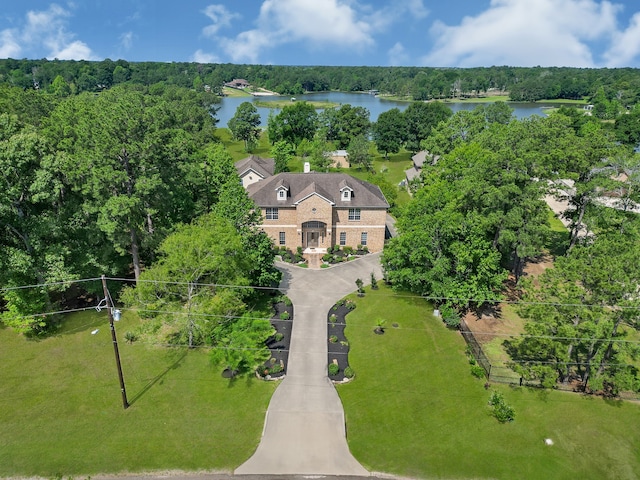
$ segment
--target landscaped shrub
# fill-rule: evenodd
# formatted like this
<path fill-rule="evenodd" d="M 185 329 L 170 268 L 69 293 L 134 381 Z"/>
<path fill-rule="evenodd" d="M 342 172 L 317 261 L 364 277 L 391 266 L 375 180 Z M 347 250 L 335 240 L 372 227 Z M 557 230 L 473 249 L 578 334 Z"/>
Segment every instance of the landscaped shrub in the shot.
<path fill-rule="evenodd" d="M 347 255 L 352 255 L 354 251 L 352 247 L 348 246 L 345 246 L 343 249 L 344 253 Z"/>
<path fill-rule="evenodd" d="M 492 413 L 496 418 L 496 419 L 502 423 L 513 421 L 515 417 L 515 412 L 513 408 L 505 403 L 503 396 L 500 392 L 493 391 L 491 395 L 489 400 L 489 404 L 492 408 Z"/>
<path fill-rule="evenodd" d="M 323 255 L 322 260 L 325 262 L 331 262 L 333 259 L 334 258 L 332 254 L 331 253 L 327 253 Z"/>
<path fill-rule="evenodd" d="M 282 341 L 284 337 L 285 336 L 281 333 L 279 332 L 275 334 L 274 338 L 276 342 Z"/>
<path fill-rule="evenodd" d="M 336 335 L 332 335 L 329 337 L 329 341 L 332 343 L 336 343 L 338 341 L 338 337 Z"/>
<path fill-rule="evenodd" d="M 471 373 L 474 377 L 479 378 L 485 378 L 485 371 L 483 367 L 477 364 L 472 364 L 471 367 Z"/>
<path fill-rule="evenodd" d="M 131 344 L 137 340 L 138 338 L 136 334 L 130 331 L 127 331 L 124 335 L 125 340 L 129 343 Z"/>
<path fill-rule="evenodd" d="M 446 304 L 440 305 L 440 310 L 442 319 L 447 326 L 453 328 L 459 328 L 460 324 L 460 316 L 458 312 L 454 308 Z"/>
<path fill-rule="evenodd" d="M 371 272 L 371 287 L 373 290 L 377 290 L 378 288 L 377 280 L 374 272 Z"/>
<path fill-rule="evenodd" d="M 270 367 L 269 368 L 269 373 L 272 374 L 276 374 L 282 372 L 284 369 L 282 365 L 278 364 L 275 364 Z"/>
<path fill-rule="evenodd" d="M 286 306 L 291 306 L 292 304 L 292 302 L 290 298 L 286 296 L 284 296 L 283 300 Z"/>
<path fill-rule="evenodd" d="M 355 373 L 353 369 L 349 366 L 344 369 L 344 374 L 346 378 L 353 378 L 355 375 Z"/>
<path fill-rule="evenodd" d="M 330 323 L 334 324 L 337 320 L 337 316 L 335 314 L 331 314 L 329 318 Z"/>
<path fill-rule="evenodd" d="M 347 299 L 343 304 L 347 309 L 351 311 L 352 310 L 356 308 L 356 304 L 351 300 Z"/>
<path fill-rule="evenodd" d="M 339 370 L 339 365 L 335 363 L 330 363 L 328 369 L 329 374 L 330 376 L 334 376 L 338 374 Z"/>
<path fill-rule="evenodd" d="M 297 254 L 301 256 L 302 256 L 303 252 L 303 248 L 300 246 L 298 246 L 296 250 Z"/>
<path fill-rule="evenodd" d="M 280 314 L 280 319 L 283 320 L 288 320 L 290 317 L 289 312 L 285 311 Z"/>

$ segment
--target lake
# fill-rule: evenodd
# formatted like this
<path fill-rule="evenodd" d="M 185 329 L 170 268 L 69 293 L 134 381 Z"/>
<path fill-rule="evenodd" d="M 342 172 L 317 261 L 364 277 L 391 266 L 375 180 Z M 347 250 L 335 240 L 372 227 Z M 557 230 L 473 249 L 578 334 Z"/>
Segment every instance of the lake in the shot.
<path fill-rule="evenodd" d="M 325 92 L 296 95 L 297 101 L 324 101 L 339 104 L 348 104 L 367 108 L 370 113 L 370 121 L 376 121 L 380 113 L 396 107 L 402 111 L 407 108 L 410 103 L 389 100 L 373 95 L 361 93 Z M 228 122 L 234 115 L 239 105 L 244 102 L 258 100 L 263 102 L 289 100 L 291 96 L 262 96 L 258 97 L 223 97 L 216 116 L 219 120 L 218 127 L 226 127 Z M 545 116 L 544 109 L 550 107 L 559 107 L 559 104 L 527 103 L 510 103 L 509 106 L 514 109 L 514 115 L 519 119 L 534 115 Z M 466 102 L 462 103 L 447 103 L 454 113 L 460 110 L 472 110 L 477 106 L 484 103 L 475 103 Z M 258 111 L 261 116 L 261 125 L 266 128 L 269 112 L 273 110 L 276 115 L 281 110 L 258 107 Z"/>

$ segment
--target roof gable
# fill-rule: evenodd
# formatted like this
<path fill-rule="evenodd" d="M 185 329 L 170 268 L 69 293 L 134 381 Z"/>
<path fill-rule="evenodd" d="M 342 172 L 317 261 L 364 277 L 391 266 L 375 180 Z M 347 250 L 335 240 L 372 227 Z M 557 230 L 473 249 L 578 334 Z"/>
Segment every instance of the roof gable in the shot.
<path fill-rule="evenodd" d="M 288 173 L 279 173 L 279 174 L 248 186 L 246 191 L 258 206 L 289 206 L 294 207 L 302 201 L 312 195 L 317 195 L 336 207 L 349 207 L 390 208 L 379 187 L 370 183 L 342 173 Z M 288 185 L 289 193 L 285 201 L 278 201 L 275 191 L 283 185 Z M 342 198 L 342 193 L 345 189 L 350 190 L 351 194 L 347 200 Z"/>
<path fill-rule="evenodd" d="M 246 175 L 251 170 L 264 179 L 265 178 L 273 176 L 275 169 L 275 160 L 272 158 L 264 158 L 254 155 L 248 157 L 239 161 L 234 164 L 239 176 L 242 177 Z"/>

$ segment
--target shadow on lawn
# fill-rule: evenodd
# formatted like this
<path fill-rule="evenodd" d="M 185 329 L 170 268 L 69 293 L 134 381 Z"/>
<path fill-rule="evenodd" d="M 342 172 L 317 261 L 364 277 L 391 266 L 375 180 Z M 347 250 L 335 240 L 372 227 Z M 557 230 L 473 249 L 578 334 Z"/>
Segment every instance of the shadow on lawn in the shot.
<path fill-rule="evenodd" d="M 129 405 L 133 405 L 135 403 L 148 391 L 155 385 L 165 377 L 170 371 L 178 368 L 186 356 L 188 352 L 185 350 L 180 353 L 176 361 L 170 365 L 161 373 L 148 382 L 134 397 L 129 400 Z"/>

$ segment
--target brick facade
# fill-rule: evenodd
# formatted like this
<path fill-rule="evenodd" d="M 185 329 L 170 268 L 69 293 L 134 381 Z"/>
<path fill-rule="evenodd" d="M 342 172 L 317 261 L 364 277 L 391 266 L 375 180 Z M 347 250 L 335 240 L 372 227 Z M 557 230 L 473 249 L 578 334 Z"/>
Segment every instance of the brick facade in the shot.
<path fill-rule="evenodd" d="M 261 227 L 272 239 L 276 246 L 283 245 L 295 252 L 297 247 L 327 249 L 336 245 L 351 246 L 366 245 L 371 252 L 379 252 L 384 248 L 386 216 L 388 205 L 378 187 L 344 174 L 280 174 L 250 186 L 247 190 L 259 207 L 263 218 Z"/>

